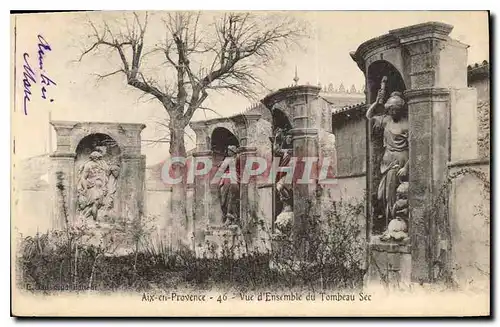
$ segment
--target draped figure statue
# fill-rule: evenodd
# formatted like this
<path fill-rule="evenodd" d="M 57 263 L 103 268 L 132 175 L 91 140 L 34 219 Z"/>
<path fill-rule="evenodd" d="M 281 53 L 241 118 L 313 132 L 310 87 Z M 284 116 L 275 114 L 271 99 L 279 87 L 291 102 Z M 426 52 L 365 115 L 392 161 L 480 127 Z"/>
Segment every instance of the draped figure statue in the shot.
<path fill-rule="evenodd" d="M 117 180 L 119 173 L 119 165 L 114 165 L 110 166 L 103 158 L 102 152 L 94 151 L 89 156 L 89 160 L 84 163 L 79 169 L 77 177 L 77 210 L 82 218 L 92 218 L 95 222 L 100 217 L 105 216 L 107 211 L 113 208 L 114 204 L 114 197 L 116 190 Z"/>
<path fill-rule="evenodd" d="M 236 183 L 227 178 L 220 180 L 218 187 L 218 192 L 222 214 L 222 221 L 225 226 L 239 223 L 240 211 L 240 184 L 239 186 L 240 176 L 239 157 L 237 147 L 233 145 L 228 145 L 225 158 L 221 163 L 221 164 L 228 158 L 234 161 L 236 169 Z M 231 165 L 226 170 L 227 173 L 231 166 Z"/>
<path fill-rule="evenodd" d="M 286 182 L 287 174 L 286 172 L 279 172 L 276 177 L 276 192 L 278 196 L 278 200 L 281 202 L 282 208 L 276 219 L 275 224 L 277 231 L 286 234 L 290 232 L 292 221 L 293 223 L 293 192 L 292 185 Z M 279 128 L 275 130 L 273 143 L 274 147 L 273 151 L 275 156 L 279 158 L 279 166 L 281 167 L 289 165 L 291 159 L 293 154 L 292 141 L 292 136 L 289 131 Z"/>

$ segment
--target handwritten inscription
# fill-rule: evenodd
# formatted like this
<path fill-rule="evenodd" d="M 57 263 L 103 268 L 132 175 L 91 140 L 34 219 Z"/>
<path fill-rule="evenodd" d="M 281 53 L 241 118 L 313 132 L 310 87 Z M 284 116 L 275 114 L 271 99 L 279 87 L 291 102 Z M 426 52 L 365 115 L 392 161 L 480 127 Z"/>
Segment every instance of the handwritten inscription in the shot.
<path fill-rule="evenodd" d="M 38 35 L 38 42 L 37 47 L 39 75 L 40 94 L 42 99 L 48 99 L 48 95 L 49 86 L 57 86 L 56 82 L 51 78 L 48 75 L 44 67 L 44 60 L 48 52 L 52 51 L 52 47 L 50 45 L 42 35 Z M 28 104 L 31 100 L 33 94 L 32 89 L 33 85 L 37 84 L 37 74 L 30 64 L 30 55 L 26 51 L 23 55 L 23 80 L 22 78 L 24 97 L 23 102 L 24 114 L 28 115 Z M 54 99 L 51 98 L 48 100 L 53 103 Z"/>
<path fill-rule="evenodd" d="M 24 58 L 23 73 L 24 79 L 23 77 L 24 95 L 24 112 L 26 116 L 27 114 L 27 110 L 28 102 L 30 102 L 32 93 L 31 91 L 32 83 L 35 84 L 36 82 L 35 78 L 35 74 L 28 61 L 29 55 L 28 53 L 24 53 L 23 58 Z"/>

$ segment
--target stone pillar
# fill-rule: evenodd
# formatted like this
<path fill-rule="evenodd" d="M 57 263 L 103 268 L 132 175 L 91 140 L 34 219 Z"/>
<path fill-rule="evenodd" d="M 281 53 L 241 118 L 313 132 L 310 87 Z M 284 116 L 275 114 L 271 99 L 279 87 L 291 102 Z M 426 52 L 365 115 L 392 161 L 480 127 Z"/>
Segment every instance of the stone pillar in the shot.
<path fill-rule="evenodd" d="M 372 244 L 372 259 L 383 263 L 383 269 L 399 266 L 401 280 L 405 275 L 408 281 L 423 283 L 433 281 L 433 267 L 438 260 L 444 265 L 448 264 L 441 254 L 450 251 L 449 228 L 447 205 L 448 191 L 446 185 L 448 169 L 453 140 L 463 140 L 464 136 L 451 128 L 456 120 L 451 114 L 459 109 L 472 112 L 475 108 L 463 108 L 467 102 L 473 104 L 474 92 L 467 92 L 467 46 L 449 37 L 452 26 L 436 22 L 427 22 L 390 31 L 385 35 L 363 42 L 352 56 L 362 70 L 369 75 L 371 65 L 377 61 L 383 60 L 392 65 L 403 77 L 406 90 L 404 94 L 408 105 L 409 137 L 409 225 L 410 247 L 391 244 Z M 389 258 L 389 253 L 399 253 L 399 259 L 395 261 Z M 466 141 L 474 144 L 474 136 Z M 370 270 L 374 266 L 381 267 L 370 262 Z M 476 152 L 473 148 L 470 157 Z M 369 97 L 372 102 L 375 97 Z M 460 99 L 460 103 L 454 99 Z"/>
<path fill-rule="evenodd" d="M 261 101 L 271 110 L 279 107 L 292 118 L 293 156 L 296 161 L 296 172 L 295 177 L 297 177 L 297 171 L 302 173 L 303 162 L 303 158 L 308 157 L 318 157 L 319 152 L 318 147 L 318 132 L 320 121 L 314 118 L 318 115 L 315 111 L 319 110 L 318 95 L 321 89 L 320 87 L 305 85 L 300 85 L 278 90 L 278 91 L 269 95 Z M 297 183 L 297 178 L 293 178 L 293 237 L 297 237 L 297 242 L 300 242 L 301 253 L 296 253 L 300 261 L 307 258 L 306 254 L 307 242 L 302 242 L 310 237 L 308 225 L 310 219 L 317 214 L 315 213 L 317 199 L 317 174 L 312 173 L 311 178 L 315 178 L 314 182 L 305 184 Z"/>
<path fill-rule="evenodd" d="M 76 155 L 71 146 L 71 133 L 76 123 L 72 122 L 51 122 L 56 132 L 57 138 L 57 147 L 55 152 L 50 155 L 51 159 L 51 171 L 49 175 L 53 202 L 52 217 L 52 227 L 56 229 L 61 229 L 65 227 L 67 223 L 72 223 L 74 218 L 75 206 L 75 169 L 74 164 Z"/>
<path fill-rule="evenodd" d="M 194 231 L 195 243 L 198 244 L 204 242 L 205 231 L 209 224 L 215 224 L 215 218 L 211 211 L 213 201 L 210 184 L 210 176 L 207 175 L 202 177 L 198 177 L 194 179 L 194 192 L 193 209 L 194 213 L 193 217 L 194 223 Z M 206 160 L 211 162 L 212 158 L 212 152 L 207 150 L 202 150 L 193 153 L 193 162 L 198 159 L 201 161 Z"/>
<path fill-rule="evenodd" d="M 60 230 L 69 224 L 73 221 L 75 208 L 74 203 L 75 194 L 74 189 L 75 184 L 74 177 L 74 170 L 75 154 L 68 152 L 57 152 L 50 155 L 51 159 L 51 171 L 49 175 L 53 202 L 52 217 L 52 228 Z"/>
<path fill-rule="evenodd" d="M 257 233 L 258 213 L 258 203 L 256 178 L 250 178 L 249 183 L 240 183 L 240 213 L 241 231 L 247 247 L 253 247 L 254 238 L 258 237 Z M 256 144 L 259 137 L 257 134 L 257 121 L 261 118 L 261 114 L 244 114 L 232 117 L 236 127 L 236 132 L 240 144 L 239 163 L 242 174 L 246 163 L 247 158 L 254 157 L 257 155 L 257 148 L 253 146 Z"/>
<path fill-rule="evenodd" d="M 467 54 L 465 45 L 449 39 L 448 34 L 452 31 L 452 26 L 438 23 L 431 23 L 416 29 L 408 28 L 391 32 L 397 36 L 406 54 L 407 72 L 410 78 L 410 89 L 404 93 L 408 103 L 409 137 L 409 226 L 412 263 L 411 280 L 415 282 L 432 282 L 432 266 L 447 235 L 443 235 L 447 213 L 443 205 L 438 203 L 438 198 L 446 197 L 444 185 L 447 179 L 448 171 L 447 164 L 450 158 L 450 89 L 467 87 L 466 60 Z"/>
<path fill-rule="evenodd" d="M 258 206 L 256 178 L 250 178 L 248 183 L 240 183 L 240 220 L 243 236 L 246 242 L 246 245 L 250 247 L 252 243 L 253 245 L 252 238 L 256 230 Z M 240 163 L 239 163 L 241 171 L 245 168 L 246 162 L 248 158 L 256 156 L 256 147 L 241 146 L 239 156 Z"/>
<path fill-rule="evenodd" d="M 308 86 L 303 86 L 295 98 L 291 98 L 289 103 L 292 108 L 293 130 L 292 128 L 293 142 L 293 156 L 298 160 L 296 168 L 301 174 L 303 165 L 303 158 L 319 156 L 319 147 L 318 130 L 319 126 L 315 126 L 317 122 L 311 118 L 316 116 L 317 104 L 317 99 L 320 89 Z M 293 201 L 294 221 L 294 233 L 301 237 L 307 237 L 309 220 L 317 214 L 315 205 L 316 201 L 317 179 L 318 175 L 313 172 L 310 176 L 316 181 L 305 184 L 296 182 L 301 176 L 296 176 L 293 181 L 294 203 Z"/>
<path fill-rule="evenodd" d="M 410 217 L 409 226 L 412 249 L 412 280 L 429 282 L 431 277 L 431 267 L 434 249 L 436 245 L 438 216 L 444 212 L 433 210 L 447 176 L 447 164 L 449 156 L 448 122 L 449 116 L 449 90 L 440 88 L 426 88 L 422 89 L 415 89 L 405 92 L 408 101 L 409 111 L 409 157 L 410 163 L 409 186 L 409 199 Z"/>
<path fill-rule="evenodd" d="M 129 154 L 122 157 L 121 180 L 121 188 L 120 193 L 122 197 L 122 202 L 121 200 L 122 207 L 117 209 L 121 212 L 121 217 L 125 219 L 132 220 L 140 218 L 143 215 L 144 187 L 145 155 L 133 155 Z"/>
<path fill-rule="evenodd" d="M 303 235 L 308 229 L 308 219 L 313 219 L 311 218 L 318 213 L 315 211 L 317 180 L 313 183 L 297 183 L 297 180 L 301 177 L 296 175 L 293 182 L 293 193 L 294 230 L 297 235 Z M 293 136 L 293 155 L 297 160 L 296 171 L 301 171 L 300 167 L 303 166 L 302 159 L 308 157 L 318 157 L 318 131 L 314 128 L 295 128 L 292 130 Z M 314 173 L 310 175 L 313 177 Z"/>
<path fill-rule="evenodd" d="M 121 208 L 117 208 L 121 214 L 122 218 L 132 220 L 141 218 L 144 212 L 145 167 L 145 156 L 141 154 L 141 138 L 140 134 L 145 127 L 143 124 L 126 124 L 124 128 L 127 132 L 127 140 L 126 144 L 122 145 L 122 153 L 120 179 L 121 188 L 120 193 L 122 197 Z"/>

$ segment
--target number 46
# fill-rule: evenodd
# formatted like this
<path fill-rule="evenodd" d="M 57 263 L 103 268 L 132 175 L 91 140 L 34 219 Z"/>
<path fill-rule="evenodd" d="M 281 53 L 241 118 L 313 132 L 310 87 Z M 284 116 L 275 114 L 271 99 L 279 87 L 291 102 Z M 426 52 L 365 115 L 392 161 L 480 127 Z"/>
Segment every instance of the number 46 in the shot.
<path fill-rule="evenodd" d="M 225 294 L 221 296 L 221 295 L 218 296 L 217 301 L 218 302 L 220 303 L 227 300 L 227 295 Z"/>

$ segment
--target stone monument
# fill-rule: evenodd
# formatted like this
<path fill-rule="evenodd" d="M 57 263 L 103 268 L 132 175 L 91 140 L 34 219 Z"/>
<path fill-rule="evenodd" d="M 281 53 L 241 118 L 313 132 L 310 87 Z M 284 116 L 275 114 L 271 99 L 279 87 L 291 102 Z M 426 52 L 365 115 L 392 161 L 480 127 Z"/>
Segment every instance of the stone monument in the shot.
<path fill-rule="evenodd" d="M 460 136 L 462 143 L 477 144 L 477 135 L 470 131 L 455 133 L 452 129 L 450 116 L 460 107 L 462 117 L 469 112 L 475 112 L 475 90 L 467 88 L 467 46 L 449 37 L 452 26 L 436 22 L 428 22 L 390 31 L 386 34 L 363 43 L 351 55 L 366 77 L 367 93 L 367 103 L 380 107 L 379 118 L 374 118 L 373 111 L 368 110 L 370 121 L 367 127 L 367 187 L 368 265 L 367 282 L 388 285 L 408 284 L 413 282 L 425 283 L 434 281 L 433 265 L 444 253 L 450 253 L 449 224 L 447 205 L 438 205 L 440 197 L 447 199 L 447 195 L 440 194 L 447 180 L 451 149 L 457 144 L 454 140 Z M 388 111 L 407 106 L 407 123 L 394 122 L 394 117 L 386 119 L 388 113 L 383 112 L 382 102 Z M 396 151 L 398 155 L 387 154 L 388 148 L 390 153 Z M 458 93 L 462 101 L 456 101 Z M 397 165 L 390 165 L 393 160 Z"/>
<path fill-rule="evenodd" d="M 139 219 L 144 213 L 143 202 L 145 166 L 145 156 L 141 154 L 141 132 L 145 125 L 141 124 L 89 122 L 51 121 L 57 136 L 57 148 L 51 155 L 51 185 L 53 185 L 53 228 L 60 229 L 68 223 L 74 223 L 79 221 L 99 223 Z"/>

